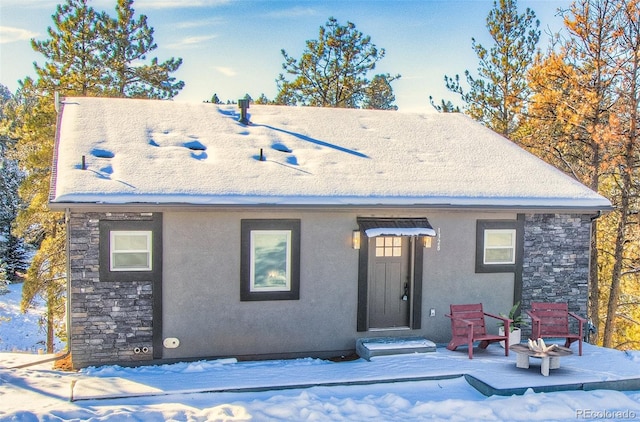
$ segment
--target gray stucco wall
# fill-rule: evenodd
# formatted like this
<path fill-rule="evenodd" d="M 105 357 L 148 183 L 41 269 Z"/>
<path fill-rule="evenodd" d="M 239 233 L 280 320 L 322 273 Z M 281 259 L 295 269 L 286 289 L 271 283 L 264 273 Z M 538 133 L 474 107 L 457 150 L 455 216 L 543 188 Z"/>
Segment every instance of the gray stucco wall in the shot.
<path fill-rule="evenodd" d="M 252 211 L 211 210 L 193 211 L 164 210 L 162 214 L 163 257 L 162 266 L 162 319 L 154 325 L 151 305 L 157 297 L 152 281 L 104 282 L 99 277 L 98 227 L 100 219 L 145 219 L 146 213 L 70 213 L 69 228 L 70 241 L 72 346 L 74 364 L 78 367 L 108 363 L 149 361 L 155 355 L 168 359 L 229 356 L 246 357 L 328 356 L 351 352 L 359 337 L 422 335 L 442 344 L 450 340 L 450 322 L 445 316 L 451 303 L 483 302 L 486 312 L 507 313 L 513 302 L 515 281 L 513 273 L 475 273 L 476 220 L 481 219 L 517 219 L 517 213 L 439 210 L 406 211 L 390 210 L 326 211 L 261 209 Z M 351 248 L 351 232 L 357 228 L 357 216 L 394 217 L 427 217 L 439 235 L 424 252 L 422 319 L 421 330 L 400 329 L 363 332 L 357 332 L 358 252 Z M 586 215 L 527 215 L 525 223 L 525 255 L 523 265 L 523 303 L 525 307 L 533 300 L 569 300 L 572 309 L 584 315 L 586 308 L 590 220 Z M 240 235 L 241 219 L 301 219 L 301 275 L 299 300 L 240 302 Z M 180 347 L 153 351 L 153 335 L 180 340 Z M 134 347 L 147 348 L 148 353 L 134 353 Z M 489 330 L 498 330 L 491 322 Z"/>
<path fill-rule="evenodd" d="M 473 301 L 483 302 L 488 312 L 507 312 L 513 302 L 514 274 L 475 274 L 475 228 L 477 218 L 494 218 L 515 219 L 515 213 L 415 212 L 383 212 L 371 210 L 357 212 L 267 211 L 259 212 L 164 212 L 163 337 L 178 338 L 180 346 L 174 349 L 164 349 L 163 356 L 167 358 L 180 358 L 186 356 L 227 356 L 250 357 L 261 355 L 276 357 L 295 355 L 329 356 L 353 351 L 357 337 L 423 335 L 438 342 L 446 342 L 450 333 L 450 321 L 443 315 L 449 311 L 449 304 Z M 423 317 L 421 330 L 400 329 L 363 332 L 357 332 L 357 286 L 358 252 L 351 248 L 351 232 L 357 228 L 357 216 L 396 217 L 426 216 L 440 234 L 429 249 L 424 249 Z M 300 299 L 295 301 L 240 302 L 239 294 L 240 260 L 240 220 L 249 218 L 282 219 L 288 218 L 301 219 L 301 270 Z M 430 316 L 430 309 L 435 309 L 435 317 Z"/>
<path fill-rule="evenodd" d="M 514 213 L 493 213 L 449 211 L 428 214 L 429 220 L 440 235 L 433 240 L 432 248 L 425 249 L 424 262 L 425 271 L 423 292 L 423 331 L 427 337 L 439 343 L 445 343 L 450 340 L 451 332 L 450 320 L 443 315 L 450 313 L 449 304 L 474 303 L 482 303 L 484 311 L 496 314 L 509 312 L 513 299 L 515 281 L 513 273 L 475 273 L 476 235 L 476 220 L 481 219 L 495 219 L 515 220 L 518 216 Z M 488 329 L 497 333 L 497 325 L 492 321 L 487 321 Z M 430 317 L 430 309 L 435 309 L 436 317 Z"/>
<path fill-rule="evenodd" d="M 301 218 L 301 249 L 300 300 L 288 300 L 240 302 L 240 227 L 242 219 L 257 218 L 255 213 L 236 212 L 230 213 L 187 213 L 165 213 L 165 243 L 171 246 L 165 255 L 164 285 L 163 292 L 164 337 L 176 337 L 181 342 L 178 349 L 165 349 L 165 357 L 200 356 L 278 355 L 292 352 L 306 353 L 352 349 L 355 329 L 357 288 L 357 252 L 351 248 L 351 234 L 356 221 L 349 218 L 337 218 L 332 214 L 310 214 L 269 212 L 260 214 L 259 218 L 274 219 Z"/>

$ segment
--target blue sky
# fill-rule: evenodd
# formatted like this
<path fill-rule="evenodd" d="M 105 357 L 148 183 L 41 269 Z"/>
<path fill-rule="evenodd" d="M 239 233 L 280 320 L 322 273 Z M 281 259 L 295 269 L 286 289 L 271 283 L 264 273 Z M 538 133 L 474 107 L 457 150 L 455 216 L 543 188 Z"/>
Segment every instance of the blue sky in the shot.
<path fill-rule="evenodd" d="M 240 98 L 247 93 L 256 98 L 262 93 L 272 100 L 277 92 L 275 80 L 282 69 L 281 48 L 297 59 L 302 55 L 306 40 L 317 39 L 319 27 L 332 15 L 342 24 L 350 21 L 378 47 L 386 49 L 386 57 L 378 63 L 374 73 L 402 74 L 402 78 L 393 84 L 397 104 L 402 111 L 432 111 L 427 97 L 457 99 L 444 88 L 443 75 L 462 74 L 467 68 L 475 74 L 478 61 L 470 46 L 472 37 L 488 48 L 491 44 L 486 27 L 486 17 L 492 6 L 492 0 L 445 1 L 441 0 L 352 0 L 348 1 L 230 0 L 136 0 L 133 6 L 137 15 L 147 14 L 149 26 L 155 29 L 154 37 L 158 47 L 149 55 L 163 61 L 171 57 L 182 57 L 183 64 L 175 76 L 187 84 L 176 100 L 197 101 L 209 100 L 215 92 L 223 100 Z M 53 24 L 51 17 L 59 1 L 41 0 L 0 0 L 0 82 L 15 92 L 19 79 L 34 75 L 33 62 L 44 64 L 44 58 L 31 49 L 29 39 L 47 40 L 47 27 Z M 562 28 L 562 20 L 556 9 L 569 7 L 570 1 L 522 0 L 517 4 L 522 12 L 527 6 L 534 10 L 541 22 L 541 29 L 556 32 Z M 96 0 L 89 3 L 97 10 L 104 10 L 114 17 L 115 0 Z M 548 36 L 543 33 L 539 46 L 546 48 Z"/>

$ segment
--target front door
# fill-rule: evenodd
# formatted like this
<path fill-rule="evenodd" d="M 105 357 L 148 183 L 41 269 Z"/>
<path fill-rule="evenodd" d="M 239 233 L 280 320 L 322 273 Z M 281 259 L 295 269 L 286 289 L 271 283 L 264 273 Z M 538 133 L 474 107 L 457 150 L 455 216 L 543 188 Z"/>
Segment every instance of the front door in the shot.
<path fill-rule="evenodd" d="M 375 328 L 409 327 L 409 310 L 411 283 L 409 268 L 410 262 L 410 241 L 408 237 L 380 236 L 370 239 L 370 258 L 369 299 L 369 328 Z"/>

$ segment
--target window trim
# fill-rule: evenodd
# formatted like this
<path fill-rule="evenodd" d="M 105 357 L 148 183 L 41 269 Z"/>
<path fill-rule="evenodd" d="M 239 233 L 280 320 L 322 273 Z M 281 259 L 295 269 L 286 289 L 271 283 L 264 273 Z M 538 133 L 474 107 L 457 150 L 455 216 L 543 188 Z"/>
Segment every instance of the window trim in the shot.
<path fill-rule="evenodd" d="M 135 271 L 153 271 L 153 232 L 150 230 L 110 230 L 109 233 L 110 238 L 109 247 L 109 270 L 114 272 Z M 146 235 L 146 249 L 134 250 L 125 250 L 119 251 L 115 249 L 115 240 L 117 235 L 142 235 Z M 148 265 L 145 267 L 115 267 L 115 255 L 120 254 L 128 254 L 130 253 L 146 253 L 148 257 L 147 259 Z"/>
<path fill-rule="evenodd" d="M 240 289 L 240 301 L 298 300 L 299 300 L 300 282 L 300 219 L 267 219 L 263 220 L 243 219 L 241 223 L 241 266 Z M 286 284 L 281 287 L 256 287 L 255 258 L 258 252 L 255 241 L 255 236 L 260 232 L 281 235 L 286 232 L 287 243 L 285 251 L 286 255 L 285 272 Z"/>
<path fill-rule="evenodd" d="M 114 281 L 121 282 L 130 281 L 161 280 L 162 268 L 162 215 L 154 213 L 148 220 L 111 220 L 101 219 L 99 222 L 99 234 L 100 238 L 99 249 L 99 272 L 101 281 Z M 134 231 L 151 232 L 151 248 L 152 264 L 150 270 L 111 270 L 111 231 Z"/>
<path fill-rule="evenodd" d="M 524 229 L 524 223 L 523 219 L 519 218 L 516 220 L 477 220 L 476 225 L 476 250 L 475 273 L 491 273 L 516 272 L 518 265 L 522 258 Z M 488 230 L 515 230 L 514 249 L 514 263 L 485 263 L 485 232 Z"/>

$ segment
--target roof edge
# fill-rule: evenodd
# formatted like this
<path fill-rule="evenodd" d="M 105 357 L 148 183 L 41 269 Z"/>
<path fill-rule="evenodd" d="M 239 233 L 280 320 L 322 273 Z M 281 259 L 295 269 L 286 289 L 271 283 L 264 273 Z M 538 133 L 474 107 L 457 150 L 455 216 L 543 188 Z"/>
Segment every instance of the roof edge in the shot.
<path fill-rule="evenodd" d="M 51 203 L 55 198 L 57 182 L 58 157 L 60 138 L 60 134 L 63 110 L 64 108 L 64 101 L 59 101 L 56 94 L 54 101 L 58 101 L 58 104 L 56 106 L 56 110 L 57 114 L 56 119 L 56 126 L 54 144 L 53 149 L 53 153 L 51 159 L 50 186 L 49 187 L 49 202 Z"/>
<path fill-rule="evenodd" d="M 268 204 L 198 204 L 176 203 L 128 203 L 114 204 L 70 202 L 49 203 L 50 210 L 59 211 L 77 209 L 90 211 L 137 210 L 182 210 L 204 211 L 209 210 L 227 210 L 249 209 L 258 210 L 262 209 L 269 210 L 279 209 L 294 210 L 339 210 L 346 211 L 350 210 L 379 209 L 395 210 L 399 209 L 416 210 L 441 210 L 466 211 L 470 210 L 494 212 L 498 211 L 511 212 L 552 213 L 559 212 L 577 214 L 604 214 L 612 211 L 614 207 L 596 206 L 585 206 L 581 207 L 569 206 L 530 206 L 470 205 L 461 206 L 452 204 L 442 205 L 414 204 L 407 205 L 393 204 Z"/>

